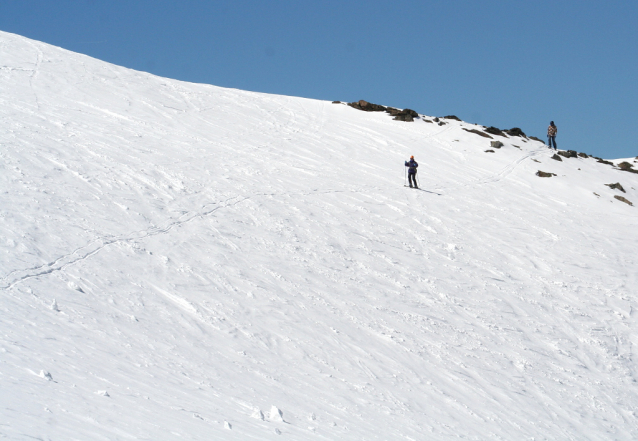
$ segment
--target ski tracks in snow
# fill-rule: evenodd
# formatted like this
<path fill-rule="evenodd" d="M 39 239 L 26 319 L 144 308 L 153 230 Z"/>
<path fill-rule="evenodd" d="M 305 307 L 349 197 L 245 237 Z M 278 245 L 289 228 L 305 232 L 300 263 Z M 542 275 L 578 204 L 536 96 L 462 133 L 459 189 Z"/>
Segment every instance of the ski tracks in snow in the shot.
<path fill-rule="evenodd" d="M 264 192 L 249 196 L 243 196 L 239 195 L 233 196 L 220 202 L 213 202 L 203 205 L 199 210 L 182 212 L 179 217 L 164 222 L 162 226 L 152 226 L 146 229 L 110 237 L 99 237 L 80 247 L 48 263 L 27 269 L 15 270 L 0 278 L 0 289 L 7 290 L 29 279 L 35 278 L 63 270 L 68 267 L 91 257 L 113 244 L 134 242 L 149 237 L 167 233 L 174 228 L 188 223 L 196 219 L 208 216 L 224 208 L 231 207 L 256 197 L 265 196 L 274 196 L 295 195 L 291 192 L 280 193 L 276 192 Z M 358 193 L 363 192 L 364 188 L 356 189 L 336 189 L 310 190 L 295 193 L 299 196 L 307 196 L 317 194 L 342 193 Z"/>
<path fill-rule="evenodd" d="M 195 219 L 207 216 L 223 208 L 233 206 L 250 198 L 248 197 L 234 196 L 223 201 L 204 205 L 200 210 L 192 212 L 184 212 L 176 219 L 165 222 L 163 226 L 158 227 L 152 226 L 147 229 L 113 237 L 100 237 L 51 262 L 39 266 L 21 270 L 15 270 L 4 276 L 0 280 L 3 284 L 0 289 L 7 290 L 28 279 L 50 274 L 87 259 L 113 244 L 130 242 L 140 240 L 144 238 L 166 233 L 178 226 L 183 225 Z M 210 208 L 211 204 L 215 207 Z"/>
<path fill-rule="evenodd" d="M 436 190 L 456 190 L 460 188 L 476 187 L 499 182 L 503 180 L 508 176 L 522 163 L 544 152 L 540 147 L 539 149 L 532 150 L 527 152 L 515 160 L 508 164 L 496 173 L 477 178 L 469 182 L 461 184 L 454 185 L 447 187 L 437 187 Z"/>
<path fill-rule="evenodd" d="M 481 185 L 498 182 L 502 180 L 512 173 L 521 163 L 538 155 L 544 151 L 540 148 L 538 149 L 529 151 L 514 161 L 510 163 L 495 174 L 482 178 L 476 180 L 468 185 Z"/>
<path fill-rule="evenodd" d="M 39 100 L 33 84 L 35 79 L 37 78 L 42 61 L 43 57 L 42 51 L 38 48 L 36 44 L 29 42 L 35 48 L 37 52 L 37 56 L 34 68 L 29 77 L 29 85 L 34 95 L 37 108 L 39 112 L 41 109 Z"/>

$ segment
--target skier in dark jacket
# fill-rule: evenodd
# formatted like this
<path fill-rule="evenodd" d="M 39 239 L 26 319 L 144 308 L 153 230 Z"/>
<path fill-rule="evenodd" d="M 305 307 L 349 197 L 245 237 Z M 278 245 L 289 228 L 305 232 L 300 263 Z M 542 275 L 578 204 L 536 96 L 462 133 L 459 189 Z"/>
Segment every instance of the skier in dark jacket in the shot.
<path fill-rule="evenodd" d="M 408 176 L 409 184 L 410 188 L 418 188 L 416 181 L 416 176 L 418 164 L 414 159 L 414 156 L 411 156 L 410 160 L 405 162 L 405 166 L 408 167 Z"/>

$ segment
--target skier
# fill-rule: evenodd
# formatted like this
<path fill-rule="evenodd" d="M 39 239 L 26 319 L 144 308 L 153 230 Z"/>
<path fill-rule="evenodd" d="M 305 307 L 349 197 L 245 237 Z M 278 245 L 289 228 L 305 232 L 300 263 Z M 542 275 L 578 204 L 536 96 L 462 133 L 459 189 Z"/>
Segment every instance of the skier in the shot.
<path fill-rule="evenodd" d="M 409 184 L 410 188 L 413 188 L 413 182 L 414 184 L 414 188 L 418 188 L 416 181 L 416 176 L 418 164 L 414 159 L 414 155 L 413 157 L 412 155 L 409 161 L 405 161 L 405 166 L 408 167 L 408 176 Z"/>
<path fill-rule="evenodd" d="M 554 121 L 551 121 L 548 130 L 547 134 L 548 138 L 548 145 L 551 150 L 552 146 L 552 142 L 553 144 L 554 150 L 557 150 L 556 144 L 556 140 L 555 140 L 557 132 L 557 128 L 554 123 Z"/>

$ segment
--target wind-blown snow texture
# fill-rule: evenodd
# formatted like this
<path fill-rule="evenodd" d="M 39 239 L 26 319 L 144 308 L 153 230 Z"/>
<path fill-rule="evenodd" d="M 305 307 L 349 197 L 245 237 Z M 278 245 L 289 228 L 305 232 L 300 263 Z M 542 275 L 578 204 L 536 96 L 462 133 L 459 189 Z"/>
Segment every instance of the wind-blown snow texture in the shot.
<path fill-rule="evenodd" d="M 499 138 L 506 146 L 488 154 L 489 140 L 463 130 L 482 127 L 452 120 L 441 126 L 418 119 L 411 123 L 393 121 L 387 114 L 362 112 L 340 104 L 184 83 L 126 69 L 7 33 L 0 34 L 0 437 L 10 439 L 284 439 L 509 439 L 638 439 L 636 248 L 637 208 L 614 198 L 618 194 L 638 205 L 638 175 L 584 158 L 550 159 L 552 153 L 540 142 L 519 138 Z M 418 177 L 425 192 L 404 188 L 404 161 L 413 153 L 420 164 Z M 536 176 L 538 169 L 558 175 L 549 179 Z M 620 182 L 627 193 L 603 185 Z"/>

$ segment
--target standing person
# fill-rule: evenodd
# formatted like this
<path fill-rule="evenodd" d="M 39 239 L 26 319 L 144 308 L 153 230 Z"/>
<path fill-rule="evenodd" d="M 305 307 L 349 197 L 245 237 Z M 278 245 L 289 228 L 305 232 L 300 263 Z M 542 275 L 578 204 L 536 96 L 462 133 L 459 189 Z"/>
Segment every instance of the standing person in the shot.
<path fill-rule="evenodd" d="M 557 128 L 554 123 L 554 121 L 551 121 L 548 130 L 547 134 L 548 138 L 548 145 L 551 150 L 552 146 L 552 142 L 553 144 L 554 150 L 557 150 L 556 144 L 556 140 L 555 140 L 557 132 Z"/>
<path fill-rule="evenodd" d="M 414 156 L 411 156 L 410 160 L 405 162 L 405 166 L 408 167 L 408 176 L 409 184 L 410 188 L 413 188 L 413 184 L 414 184 L 414 188 L 418 188 L 416 181 L 416 176 L 418 164 L 414 159 Z"/>

